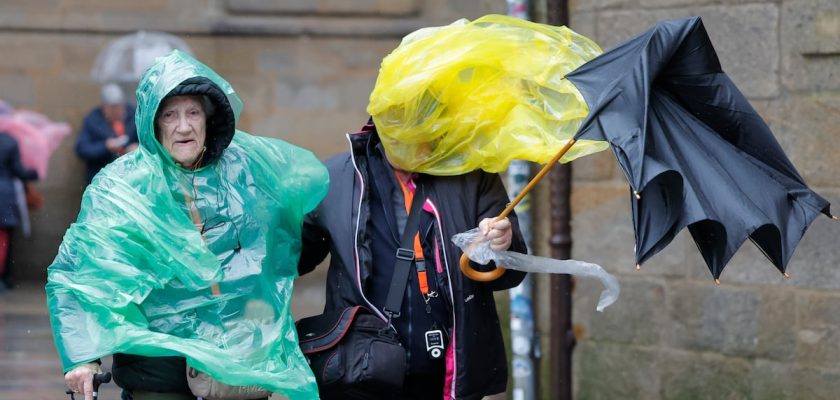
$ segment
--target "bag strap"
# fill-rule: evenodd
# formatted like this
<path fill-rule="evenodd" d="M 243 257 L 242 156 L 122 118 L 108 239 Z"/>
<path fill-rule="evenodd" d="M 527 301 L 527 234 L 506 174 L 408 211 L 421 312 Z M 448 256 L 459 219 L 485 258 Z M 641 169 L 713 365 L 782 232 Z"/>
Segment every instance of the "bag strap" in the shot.
<path fill-rule="evenodd" d="M 389 321 L 400 316 L 401 304 L 404 296 L 411 267 L 415 259 L 414 242 L 414 236 L 418 232 L 420 215 L 422 212 L 422 206 L 425 201 L 421 187 L 418 185 L 401 239 L 400 246 L 396 252 L 396 260 L 389 290 L 383 310 Z"/>
<path fill-rule="evenodd" d="M 346 308 L 337 313 L 326 313 L 315 316 L 304 318 L 296 322 L 296 326 L 299 337 L 299 345 L 304 354 L 316 353 L 333 347 L 340 342 L 347 333 L 351 325 L 359 313 L 368 313 L 367 309 L 360 306 L 355 306 Z"/>

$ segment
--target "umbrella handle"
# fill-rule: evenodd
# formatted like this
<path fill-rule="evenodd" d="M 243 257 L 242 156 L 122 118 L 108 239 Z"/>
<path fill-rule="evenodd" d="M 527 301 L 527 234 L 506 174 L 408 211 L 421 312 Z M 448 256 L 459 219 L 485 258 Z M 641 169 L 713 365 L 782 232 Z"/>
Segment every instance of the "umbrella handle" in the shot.
<path fill-rule="evenodd" d="M 479 282 L 489 282 L 498 279 L 507 270 L 503 267 L 497 265 L 496 268 L 490 271 L 484 272 L 479 271 L 473 268 L 466 254 L 462 254 L 460 260 L 460 268 L 463 274 L 472 280 Z"/>
<path fill-rule="evenodd" d="M 525 196 L 547 173 L 574 144 L 576 139 L 569 139 L 562 149 L 547 163 L 543 167 L 527 185 L 520 192 L 494 220 L 497 221 L 506 218 L 514 208 Z M 477 270 L 472 267 L 467 256 L 462 254 L 460 260 L 460 268 L 463 274 L 474 281 L 483 282 L 488 282 L 498 279 L 507 270 L 498 264 L 494 270 L 483 272 Z"/>

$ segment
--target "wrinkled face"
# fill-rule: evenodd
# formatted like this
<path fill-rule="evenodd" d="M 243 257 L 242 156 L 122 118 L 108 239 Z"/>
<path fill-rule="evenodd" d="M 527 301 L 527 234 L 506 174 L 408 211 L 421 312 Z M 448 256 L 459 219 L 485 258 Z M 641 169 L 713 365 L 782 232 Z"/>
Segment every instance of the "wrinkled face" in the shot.
<path fill-rule="evenodd" d="M 157 129 L 157 137 L 161 144 L 175 162 L 188 169 L 194 168 L 203 152 L 205 143 L 206 131 L 206 116 L 199 96 L 175 96 L 165 100 L 161 106 L 161 110 L 156 121 Z"/>

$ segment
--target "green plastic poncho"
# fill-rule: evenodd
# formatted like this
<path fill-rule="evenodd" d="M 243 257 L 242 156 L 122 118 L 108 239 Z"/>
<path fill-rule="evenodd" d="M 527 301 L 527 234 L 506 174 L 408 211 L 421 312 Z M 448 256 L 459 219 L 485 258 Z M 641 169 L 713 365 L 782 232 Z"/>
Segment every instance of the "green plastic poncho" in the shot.
<path fill-rule="evenodd" d="M 299 347 L 290 305 L 301 245 L 300 238 L 303 215 L 317 205 L 328 189 L 328 172 L 311 152 L 280 141 L 236 131 L 226 149 L 213 161 L 192 172 L 178 167 L 154 136 L 154 116 L 164 96 L 189 78 L 204 77 L 216 85 L 231 104 L 227 112 L 237 121 L 243 104 L 228 83 L 211 69 L 179 51 L 160 59 L 144 75 L 137 91 L 137 123 L 140 148 L 121 157 L 98 174 L 84 194 L 78 219 L 67 231 L 56 258 L 48 270 L 47 298 L 55 341 L 65 370 L 115 352 L 151 356 L 183 356 L 192 366 L 230 385 L 257 385 L 292 398 L 318 398 L 316 382 Z"/>
<path fill-rule="evenodd" d="M 367 110 L 372 116 L 390 161 L 403 169 L 435 175 L 459 175 L 479 168 L 489 172 L 503 172 L 513 158 L 545 164 L 574 136 L 589 111 L 584 99 L 574 85 L 564 79 L 565 75 L 602 53 L 597 44 L 565 27 L 556 27 L 498 15 L 488 15 L 472 22 L 460 20 L 448 26 L 425 28 L 406 36 L 398 47 L 383 60 Z M 607 142 L 579 140 L 560 161 L 565 162 L 609 148 Z"/>

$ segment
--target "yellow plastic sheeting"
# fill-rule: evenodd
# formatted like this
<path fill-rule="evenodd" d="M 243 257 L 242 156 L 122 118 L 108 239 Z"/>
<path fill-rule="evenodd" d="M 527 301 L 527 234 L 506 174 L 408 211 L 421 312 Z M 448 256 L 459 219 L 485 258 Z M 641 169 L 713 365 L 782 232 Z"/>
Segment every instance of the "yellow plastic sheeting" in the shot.
<path fill-rule="evenodd" d="M 488 15 L 475 21 L 459 20 L 448 26 L 421 29 L 405 37 L 399 47 L 384 59 L 368 107 L 390 160 L 402 169 L 436 175 L 457 175 L 481 168 L 490 172 L 504 171 L 513 158 L 546 164 L 575 133 L 589 111 L 579 91 L 563 76 L 601 53 L 600 46 L 567 28 L 544 25 L 498 15 Z M 609 144 L 598 141 L 580 141 L 560 161 L 565 162 L 606 149 Z"/>

